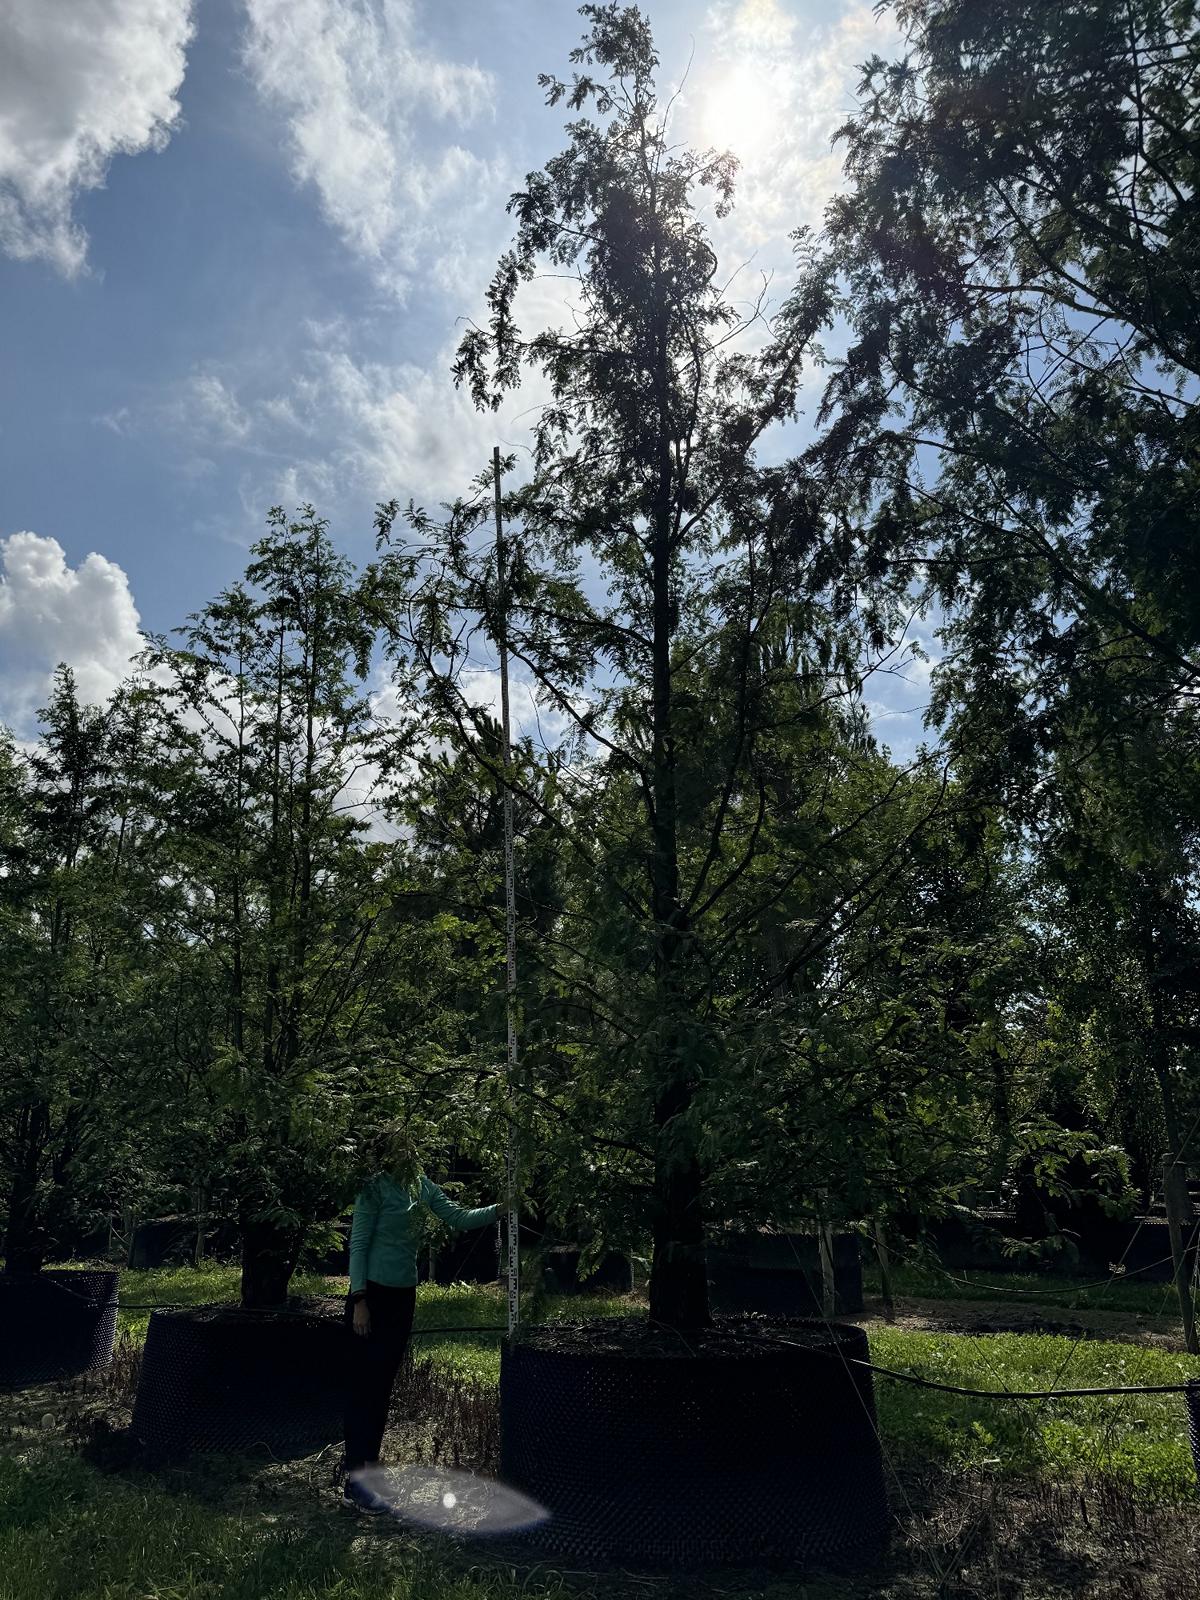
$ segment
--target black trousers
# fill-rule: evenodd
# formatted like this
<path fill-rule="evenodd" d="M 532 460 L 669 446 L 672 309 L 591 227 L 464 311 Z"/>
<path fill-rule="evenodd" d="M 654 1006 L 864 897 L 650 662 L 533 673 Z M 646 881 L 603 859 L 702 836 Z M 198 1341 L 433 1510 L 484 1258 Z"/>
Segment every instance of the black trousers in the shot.
<path fill-rule="evenodd" d="M 408 1344 L 415 1310 L 416 1288 L 382 1286 L 368 1280 L 365 1286 L 371 1325 L 370 1335 L 364 1337 L 353 1333 L 353 1303 L 348 1297 L 345 1313 L 348 1335 L 345 1413 L 345 1463 L 347 1472 L 377 1462 L 386 1425 L 393 1383 Z"/>

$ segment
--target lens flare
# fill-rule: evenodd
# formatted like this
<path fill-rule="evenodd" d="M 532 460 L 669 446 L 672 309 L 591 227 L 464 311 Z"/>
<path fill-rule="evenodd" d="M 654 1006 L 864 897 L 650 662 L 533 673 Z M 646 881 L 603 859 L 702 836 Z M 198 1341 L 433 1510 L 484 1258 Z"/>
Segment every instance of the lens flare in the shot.
<path fill-rule="evenodd" d="M 748 63 L 742 62 L 732 67 L 704 93 L 702 115 L 705 141 L 719 147 L 728 148 L 744 162 L 760 156 L 769 146 L 776 121 L 776 113 L 770 85 L 763 74 Z"/>
<path fill-rule="evenodd" d="M 405 1523 L 469 1538 L 523 1531 L 548 1520 L 547 1510 L 511 1486 L 466 1472 L 420 1466 L 408 1466 L 397 1468 L 369 1468 L 353 1476 L 382 1501 L 393 1516 Z"/>

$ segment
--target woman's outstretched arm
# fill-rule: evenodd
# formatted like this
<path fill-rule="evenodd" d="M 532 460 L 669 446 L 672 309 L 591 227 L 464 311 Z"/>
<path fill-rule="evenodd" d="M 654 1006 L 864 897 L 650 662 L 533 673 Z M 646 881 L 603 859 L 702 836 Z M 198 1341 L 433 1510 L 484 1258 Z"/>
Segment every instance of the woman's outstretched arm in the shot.
<path fill-rule="evenodd" d="M 457 1205 L 435 1184 L 425 1176 L 421 1179 L 421 1199 L 438 1218 L 460 1231 L 482 1227 L 495 1221 L 499 1213 L 499 1206 L 495 1204 L 477 1208 L 465 1208 Z"/>

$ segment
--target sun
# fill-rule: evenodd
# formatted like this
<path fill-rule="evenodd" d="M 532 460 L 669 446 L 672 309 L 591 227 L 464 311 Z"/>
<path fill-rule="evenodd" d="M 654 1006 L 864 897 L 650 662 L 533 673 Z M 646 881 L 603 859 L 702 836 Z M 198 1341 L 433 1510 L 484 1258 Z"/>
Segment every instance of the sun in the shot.
<path fill-rule="evenodd" d="M 766 151 L 775 119 L 773 101 L 765 75 L 745 61 L 728 70 L 705 94 L 702 115 L 705 141 L 716 147 L 729 149 L 743 162 L 752 161 Z"/>

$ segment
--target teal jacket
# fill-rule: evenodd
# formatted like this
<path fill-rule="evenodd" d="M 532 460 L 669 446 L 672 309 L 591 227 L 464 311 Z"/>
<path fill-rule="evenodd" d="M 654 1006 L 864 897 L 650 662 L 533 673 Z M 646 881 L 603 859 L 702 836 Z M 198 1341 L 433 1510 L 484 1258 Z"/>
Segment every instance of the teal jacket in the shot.
<path fill-rule="evenodd" d="M 367 1183 L 355 1200 L 349 1246 L 350 1288 L 352 1295 L 364 1290 L 367 1280 L 390 1287 L 414 1287 L 417 1282 L 417 1252 L 421 1236 L 421 1219 L 417 1208 L 422 1205 L 458 1231 L 482 1227 L 496 1220 L 500 1208 L 496 1205 L 470 1209 L 455 1205 L 438 1186 L 422 1174 L 418 1196 L 411 1194 L 382 1173 Z"/>

